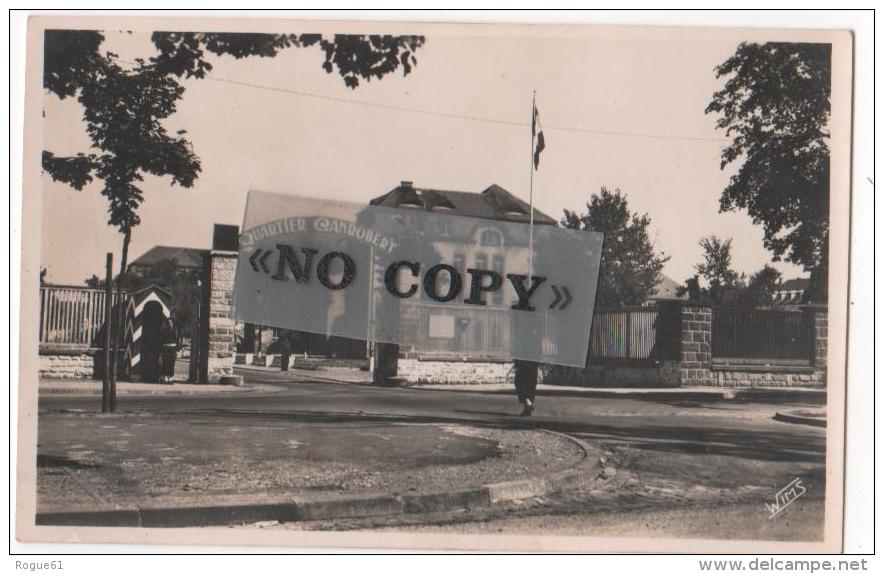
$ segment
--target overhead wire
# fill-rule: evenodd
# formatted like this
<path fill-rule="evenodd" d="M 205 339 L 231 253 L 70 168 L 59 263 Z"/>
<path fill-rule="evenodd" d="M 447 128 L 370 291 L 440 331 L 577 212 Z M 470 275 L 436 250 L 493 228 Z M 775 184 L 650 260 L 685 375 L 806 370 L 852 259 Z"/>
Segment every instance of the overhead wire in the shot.
<path fill-rule="evenodd" d="M 529 127 L 530 123 L 482 116 L 460 114 L 419 108 L 414 108 L 338 97 L 304 91 L 252 83 L 224 78 L 209 76 L 204 79 L 217 82 L 316 99 L 386 110 L 420 114 L 459 120 L 480 122 L 521 127 Z M 544 124 L 544 130 L 565 131 L 601 135 L 701 142 L 730 143 L 728 139 L 657 134 L 645 132 L 636 132 L 594 129 L 588 128 Z"/>
<path fill-rule="evenodd" d="M 404 112 L 453 119 L 519 127 L 528 127 L 531 123 L 482 116 L 461 114 L 387 104 L 339 97 L 305 91 L 260 84 L 207 75 L 204 79 L 216 82 L 309 98 L 391 111 Z M 729 139 L 719 138 L 658 134 L 647 132 L 636 132 L 587 128 L 571 126 L 551 125 L 544 124 L 545 130 L 587 133 L 598 135 L 698 142 L 729 143 Z M 130 64 L 136 63 L 119 58 L 119 61 Z"/>

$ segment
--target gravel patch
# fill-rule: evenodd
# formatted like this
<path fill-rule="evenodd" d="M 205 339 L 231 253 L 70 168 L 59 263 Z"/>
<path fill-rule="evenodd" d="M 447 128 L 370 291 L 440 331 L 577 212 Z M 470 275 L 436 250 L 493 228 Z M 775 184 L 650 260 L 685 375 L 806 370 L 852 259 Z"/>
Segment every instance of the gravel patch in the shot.
<path fill-rule="evenodd" d="M 297 423 L 270 420 L 214 417 L 115 415 L 111 417 L 72 412 L 41 416 L 38 451 L 38 507 L 46 509 L 96 502 L 136 504 L 158 498 L 195 499 L 217 495 L 266 496 L 285 494 L 313 498 L 380 493 L 391 494 L 423 493 L 469 488 L 483 484 L 541 476 L 576 465 L 585 457 L 581 448 L 566 438 L 538 430 L 506 430 L 456 425 L 375 422 Z"/>

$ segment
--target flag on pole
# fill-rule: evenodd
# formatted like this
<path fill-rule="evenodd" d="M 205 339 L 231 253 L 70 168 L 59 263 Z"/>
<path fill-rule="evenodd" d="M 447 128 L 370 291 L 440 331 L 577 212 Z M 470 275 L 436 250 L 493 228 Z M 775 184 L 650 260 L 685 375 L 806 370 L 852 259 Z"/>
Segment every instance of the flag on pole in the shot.
<path fill-rule="evenodd" d="M 535 104 L 533 113 L 532 122 L 533 154 L 534 169 L 537 170 L 539 163 L 540 153 L 544 150 L 545 146 L 544 136 L 540 122 L 539 113 Z"/>

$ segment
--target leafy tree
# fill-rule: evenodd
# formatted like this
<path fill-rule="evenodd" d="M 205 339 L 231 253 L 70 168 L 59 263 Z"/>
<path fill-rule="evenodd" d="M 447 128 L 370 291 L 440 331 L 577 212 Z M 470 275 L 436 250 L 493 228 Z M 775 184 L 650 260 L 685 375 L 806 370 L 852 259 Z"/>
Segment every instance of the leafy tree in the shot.
<path fill-rule="evenodd" d="M 722 153 L 721 169 L 734 162 L 740 165 L 720 197 L 720 211 L 745 209 L 755 222 L 764 225 L 764 246 L 772 251 L 775 262 L 782 259 L 802 266 L 811 273 L 811 297 L 816 301 L 825 301 L 827 296 L 829 215 L 829 156 L 827 123 L 830 113 L 831 67 L 831 46 L 827 44 L 767 43 L 742 43 L 730 58 L 714 69 L 717 78 L 727 77 L 724 89 L 715 92 L 706 112 L 720 114 L 717 124 L 733 141 Z"/>
<path fill-rule="evenodd" d="M 330 39 L 317 35 L 155 32 L 151 37 L 159 53 L 147 60 L 138 59 L 129 67 L 124 67 L 114 53 L 99 51 L 105 37 L 100 32 L 85 30 L 46 30 L 44 37 L 44 88 L 60 98 L 75 97 L 82 107 L 86 131 L 91 141 L 90 149 L 72 156 L 60 157 L 48 150 L 43 151 L 42 167 L 52 178 L 80 190 L 96 178 L 102 182 L 101 192 L 108 200 L 109 224 L 118 228 L 123 237 L 119 278 L 126 278 L 128 251 L 132 231 L 140 222 L 137 211 L 144 198 L 139 184 L 146 174 L 170 177 L 172 185 L 191 187 L 201 171 L 200 161 L 183 131 L 169 135 L 162 122 L 174 113 L 184 90 L 181 81 L 183 77 L 203 78 L 212 68 L 206 53 L 242 58 L 250 56 L 273 57 L 282 49 L 297 46 L 318 46 L 324 54 L 323 70 L 330 73 L 337 69 L 347 87 L 356 88 L 361 79 L 379 78 L 401 67 L 406 76 L 416 63 L 414 52 L 425 42 L 421 36 L 365 36 L 337 35 Z M 123 281 L 118 281 L 117 290 L 122 293 Z"/>
<path fill-rule="evenodd" d="M 781 275 L 775 268 L 767 265 L 747 279 L 744 274 L 740 274 L 732 269 L 731 239 L 721 239 L 714 235 L 701 239 L 699 244 L 703 249 L 703 261 L 695 266 L 697 274 L 685 281 L 685 285 L 678 290 L 679 296 L 687 293 L 690 301 L 719 305 L 747 307 L 761 307 L 773 303 L 773 294 Z"/>
<path fill-rule="evenodd" d="M 161 54 L 150 60 L 162 69 L 178 77 L 203 78 L 213 67 L 205 58 L 206 51 L 219 55 L 230 55 L 237 59 L 252 56 L 273 57 L 281 50 L 292 47 L 318 46 L 325 56 L 321 66 L 328 74 L 337 70 L 347 87 L 355 89 L 362 80 L 379 79 L 401 67 L 404 75 L 408 75 L 417 63 L 415 53 L 423 44 L 425 40 L 423 36 L 336 35 L 332 38 L 326 38 L 319 34 L 301 34 L 207 33 L 156 32 L 152 36 L 152 40 Z"/>
<path fill-rule="evenodd" d="M 696 272 L 708 282 L 710 291 L 716 291 L 736 285 L 740 277 L 732 268 L 732 257 L 731 252 L 732 242 L 731 238 L 723 240 L 714 235 L 701 239 L 699 244 L 703 249 L 704 262 L 695 265 Z"/>
<path fill-rule="evenodd" d="M 84 280 L 84 284 L 88 287 L 96 289 L 102 288 L 106 285 L 106 281 L 94 274 L 88 278 Z"/>
<path fill-rule="evenodd" d="M 600 268 L 597 296 L 597 304 L 601 306 L 641 305 L 650 296 L 659 280 L 664 265 L 670 257 L 656 254 L 647 232 L 651 221 L 647 214 L 640 215 L 630 212 L 626 196 L 617 188 L 613 193 L 603 186 L 599 194 L 592 194 L 585 214 L 580 214 L 566 209 L 561 224 L 570 229 L 598 231 L 606 233 Z"/>
<path fill-rule="evenodd" d="M 711 235 L 700 240 L 699 244 L 703 250 L 703 261 L 694 266 L 697 274 L 693 277 L 687 280 L 685 286 L 678 290 L 679 295 L 687 293 L 691 301 L 703 302 L 708 304 L 729 305 L 735 305 L 739 303 L 739 291 L 745 287 L 745 278 L 732 269 L 732 262 L 731 249 L 732 242 L 730 238 L 723 240 L 715 235 Z M 705 284 L 705 288 L 701 286 L 701 278 Z"/>
<path fill-rule="evenodd" d="M 744 306 L 759 307 L 764 307 L 772 304 L 775 290 L 781 278 L 781 273 L 774 268 L 768 265 L 764 265 L 764 267 L 750 277 L 742 296 L 742 302 Z"/>

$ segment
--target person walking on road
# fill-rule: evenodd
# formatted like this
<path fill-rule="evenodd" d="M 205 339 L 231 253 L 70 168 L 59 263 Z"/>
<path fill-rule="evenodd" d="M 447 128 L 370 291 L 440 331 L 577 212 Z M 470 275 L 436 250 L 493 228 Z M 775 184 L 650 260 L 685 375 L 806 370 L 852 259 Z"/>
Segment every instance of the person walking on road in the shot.
<path fill-rule="evenodd" d="M 535 406 L 535 399 L 539 364 L 534 362 L 515 360 L 514 365 L 515 373 L 514 378 L 514 382 L 519 402 L 523 405 L 523 410 L 519 416 L 531 416 Z"/>

